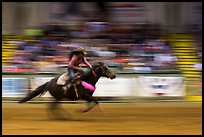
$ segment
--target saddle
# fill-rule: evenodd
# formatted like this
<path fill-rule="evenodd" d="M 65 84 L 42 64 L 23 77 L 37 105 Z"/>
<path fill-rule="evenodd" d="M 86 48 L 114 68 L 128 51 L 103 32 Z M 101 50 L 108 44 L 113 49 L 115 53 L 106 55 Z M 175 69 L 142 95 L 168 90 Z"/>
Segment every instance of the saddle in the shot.
<path fill-rule="evenodd" d="M 66 81 L 69 79 L 68 72 L 67 72 L 63 74 L 57 79 L 57 85 L 65 85 Z M 74 90 L 77 97 L 78 97 L 78 95 L 76 85 L 75 83 L 72 83 L 73 87 L 74 85 Z M 76 76 L 76 75 L 75 74 L 75 76 Z"/>

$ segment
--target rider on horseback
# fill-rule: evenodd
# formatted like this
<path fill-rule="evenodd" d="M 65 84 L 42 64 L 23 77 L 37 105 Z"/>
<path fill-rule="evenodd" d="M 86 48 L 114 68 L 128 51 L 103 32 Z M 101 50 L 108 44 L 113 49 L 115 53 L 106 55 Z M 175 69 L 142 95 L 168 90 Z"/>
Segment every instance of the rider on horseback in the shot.
<path fill-rule="evenodd" d="M 71 85 L 69 83 L 74 80 L 75 74 L 75 72 L 76 74 L 78 70 L 79 71 L 83 72 L 83 69 L 77 66 L 79 66 L 83 61 L 91 70 L 92 68 L 92 67 L 90 63 L 89 63 L 85 57 L 85 56 L 87 53 L 85 49 L 80 47 L 81 48 L 79 48 L 75 51 L 73 51 L 71 52 L 69 61 L 67 70 L 68 72 L 69 78 L 66 82 L 63 88 L 64 88 L 65 92 L 66 91 L 68 87 L 69 89 Z M 93 70 L 92 73 L 96 76 L 95 72 Z M 78 79 L 81 77 L 76 78 Z"/>

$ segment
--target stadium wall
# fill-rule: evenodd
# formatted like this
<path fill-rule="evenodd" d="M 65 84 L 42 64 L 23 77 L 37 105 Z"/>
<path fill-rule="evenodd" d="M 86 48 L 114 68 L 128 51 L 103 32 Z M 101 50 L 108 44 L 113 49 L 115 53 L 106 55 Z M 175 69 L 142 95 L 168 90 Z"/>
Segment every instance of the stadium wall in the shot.
<path fill-rule="evenodd" d="M 97 97 L 184 97 L 186 96 L 185 91 L 185 85 L 184 78 L 180 76 L 168 75 L 162 75 L 156 76 L 148 75 L 122 74 L 118 74 L 117 78 L 113 80 L 112 80 L 105 78 L 101 78 L 96 85 L 96 89 L 93 95 Z M 22 97 L 33 90 L 37 87 L 53 78 L 55 76 L 53 75 L 28 75 L 30 76 L 22 75 L 3 75 L 2 80 L 2 97 Z M 42 96 L 43 97 L 50 97 L 50 95 L 48 91 L 47 93 Z"/>

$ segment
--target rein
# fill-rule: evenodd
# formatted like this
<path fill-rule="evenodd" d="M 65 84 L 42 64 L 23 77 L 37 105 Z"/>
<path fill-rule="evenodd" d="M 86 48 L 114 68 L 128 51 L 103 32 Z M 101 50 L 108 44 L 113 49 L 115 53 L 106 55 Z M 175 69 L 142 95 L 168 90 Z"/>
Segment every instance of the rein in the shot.
<path fill-rule="evenodd" d="M 97 75 L 93 69 L 92 71 L 93 75 L 97 78 Z"/>

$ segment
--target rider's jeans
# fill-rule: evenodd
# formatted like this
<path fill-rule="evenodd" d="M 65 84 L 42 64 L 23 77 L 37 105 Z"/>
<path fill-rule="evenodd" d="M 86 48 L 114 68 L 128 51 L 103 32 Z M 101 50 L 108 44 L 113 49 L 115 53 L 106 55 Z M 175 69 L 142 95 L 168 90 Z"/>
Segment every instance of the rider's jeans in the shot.
<path fill-rule="evenodd" d="M 65 85 L 66 87 L 74 78 L 75 72 L 76 71 L 70 68 L 68 68 L 69 78 L 66 82 Z"/>

